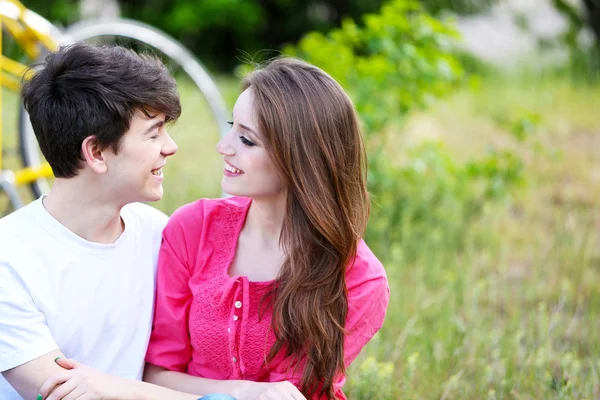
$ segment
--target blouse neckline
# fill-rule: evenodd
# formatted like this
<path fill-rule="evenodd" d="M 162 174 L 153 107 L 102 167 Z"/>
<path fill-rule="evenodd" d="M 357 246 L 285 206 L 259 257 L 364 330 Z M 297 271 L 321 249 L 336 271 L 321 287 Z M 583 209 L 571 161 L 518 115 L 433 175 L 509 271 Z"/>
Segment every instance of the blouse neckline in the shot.
<path fill-rule="evenodd" d="M 243 198 L 247 202 L 234 207 L 228 207 L 224 217 L 225 223 L 232 229 L 225 229 L 226 238 L 230 243 L 221 243 L 218 250 L 221 254 L 222 265 L 220 267 L 222 274 L 226 281 L 242 279 L 242 280 L 253 286 L 263 286 L 267 287 L 274 284 L 277 280 L 261 281 L 251 281 L 246 275 L 230 275 L 229 270 L 235 258 L 237 250 L 239 237 L 245 223 L 252 201 L 250 198 Z"/>

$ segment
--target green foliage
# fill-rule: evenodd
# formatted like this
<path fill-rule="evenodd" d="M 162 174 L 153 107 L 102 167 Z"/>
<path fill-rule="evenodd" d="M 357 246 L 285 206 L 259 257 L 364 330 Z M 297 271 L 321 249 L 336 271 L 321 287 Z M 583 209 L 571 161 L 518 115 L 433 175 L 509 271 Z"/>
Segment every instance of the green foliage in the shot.
<path fill-rule="evenodd" d="M 283 52 L 295 55 L 319 66 L 334 76 L 350 93 L 366 128 L 366 134 L 378 134 L 391 122 L 403 118 L 409 111 L 427 106 L 433 98 L 448 93 L 462 77 L 462 70 L 452 51 L 452 43 L 458 36 L 455 30 L 425 12 L 417 2 L 400 0 L 395 0 L 384 5 L 378 14 L 364 15 L 362 27 L 350 19 L 344 20 L 341 28 L 333 30 L 326 35 L 317 32 L 309 33 L 294 47 L 286 47 Z"/>
<path fill-rule="evenodd" d="M 422 0 L 421 2 L 428 11 L 435 15 L 437 15 L 446 12 L 451 12 L 465 15 L 478 13 L 488 9 L 498 1 L 496 0 Z"/>
<path fill-rule="evenodd" d="M 275 52 L 285 43 L 297 41 L 304 33 L 312 30 L 325 31 L 338 24 L 343 17 L 356 18 L 365 13 L 377 10 L 384 0 L 363 1 L 359 0 L 344 1 L 328 0 L 317 2 L 305 2 L 289 0 L 132 0 L 119 0 L 122 16 L 139 20 L 152 25 L 168 33 L 179 40 L 209 65 L 224 68 L 231 68 L 238 62 L 237 57 L 243 52 L 253 55 L 265 50 Z M 51 21 L 64 26 L 76 21 L 79 16 L 79 0 L 27 0 L 25 5 Z"/>
<path fill-rule="evenodd" d="M 297 41 L 305 32 L 314 30 L 323 32 L 338 24 L 343 16 L 357 17 L 364 13 L 376 10 L 381 4 L 383 0 L 376 0 L 367 2 L 360 0 L 341 1 L 328 0 L 317 2 L 305 2 L 289 0 L 154 0 L 150 2 L 143 2 L 139 0 L 121 0 L 123 14 L 130 18 L 139 19 L 158 27 L 180 40 L 204 61 L 222 68 L 230 68 L 235 66 L 241 53 L 253 56 L 263 53 L 276 53 L 282 44 Z"/>
<path fill-rule="evenodd" d="M 398 398 L 398 391 L 395 386 L 394 369 L 393 363 L 389 362 L 379 362 L 373 357 L 368 357 L 352 368 L 352 379 L 345 391 L 348 398 L 356 400 L 385 400 Z"/>
<path fill-rule="evenodd" d="M 571 1 L 565 0 L 552 0 L 551 3 L 557 12 L 561 14 L 569 26 L 559 38 L 558 42 L 551 42 L 540 40 L 540 47 L 543 49 L 559 46 L 566 49 L 569 53 L 569 61 L 565 67 L 559 73 L 565 73 L 564 69 L 573 74 L 574 78 L 587 82 L 600 79 L 600 6 L 598 3 L 584 0 L 579 2 L 579 6 Z M 594 40 L 593 44 L 582 45 L 581 38 L 582 33 L 588 30 L 594 35 Z"/>
<path fill-rule="evenodd" d="M 461 164 L 439 143 L 425 143 L 404 155 L 405 160 L 402 166 L 395 166 L 383 157 L 378 157 L 371 180 L 371 191 L 375 193 L 373 214 L 367 233 L 367 239 L 376 253 L 388 260 L 393 256 L 405 261 L 412 261 L 420 254 L 424 246 L 428 248 L 438 246 L 460 250 L 464 243 L 464 234 L 483 212 L 488 204 L 509 199 L 512 190 L 523 182 L 523 162 L 514 152 L 490 150 L 482 159 Z"/>
<path fill-rule="evenodd" d="M 119 0 L 123 16 L 148 23 L 168 33 L 181 41 L 206 63 L 223 68 L 230 68 L 236 64 L 240 51 L 253 55 L 265 50 L 275 53 L 284 43 L 294 43 L 308 31 L 326 32 L 346 18 L 359 19 L 363 14 L 377 11 L 387 1 L 383 0 L 362 1 L 364 0 L 306 2 L 289 0 L 155 0 L 148 1 L 135 0 Z M 79 16 L 79 0 L 29 0 L 24 3 L 29 7 L 54 23 L 65 26 L 76 21 Z M 421 0 L 423 7 L 436 15 L 446 11 L 462 13 L 474 13 L 486 8 L 495 0 Z"/>
<path fill-rule="evenodd" d="M 23 4 L 34 11 L 58 26 L 66 26 L 77 21 L 79 14 L 79 0 L 56 0 L 52 1 L 40 0 L 28 0 L 23 2 Z"/>

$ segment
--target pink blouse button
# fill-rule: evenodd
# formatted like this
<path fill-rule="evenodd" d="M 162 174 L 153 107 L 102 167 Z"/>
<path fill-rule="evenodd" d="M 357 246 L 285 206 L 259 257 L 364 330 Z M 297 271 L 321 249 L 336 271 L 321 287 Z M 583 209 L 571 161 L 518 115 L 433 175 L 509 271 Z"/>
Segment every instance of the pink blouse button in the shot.
<path fill-rule="evenodd" d="M 242 307 L 242 302 L 240 301 L 236 301 L 234 305 L 236 306 L 234 307 L 238 309 Z"/>
<path fill-rule="evenodd" d="M 239 317 L 236 315 L 234 315 L 233 318 L 234 321 L 237 321 Z"/>

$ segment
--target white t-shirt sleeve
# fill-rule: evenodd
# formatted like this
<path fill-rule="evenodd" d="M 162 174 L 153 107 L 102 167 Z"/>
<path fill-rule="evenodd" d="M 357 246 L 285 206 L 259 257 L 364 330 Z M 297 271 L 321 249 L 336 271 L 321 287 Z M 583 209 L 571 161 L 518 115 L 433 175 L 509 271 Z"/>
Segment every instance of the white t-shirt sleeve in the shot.
<path fill-rule="evenodd" d="M 38 310 L 29 292 L 20 276 L 6 263 L 0 262 L 0 372 L 16 367 L 57 349 L 59 349 L 46 323 L 46 319 L 43 313 Z"/>

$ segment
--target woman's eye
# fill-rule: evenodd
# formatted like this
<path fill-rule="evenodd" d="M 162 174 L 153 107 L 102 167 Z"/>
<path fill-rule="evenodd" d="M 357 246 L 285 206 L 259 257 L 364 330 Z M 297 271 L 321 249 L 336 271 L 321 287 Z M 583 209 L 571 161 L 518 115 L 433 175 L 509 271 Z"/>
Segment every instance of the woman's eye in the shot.
<path fill-rule="evenodd" d="M 234 126 L 232 125 L 234 124 L 233 121 L 227 121 L 227 125 L 228 123 L 230 126 Z"/>
<path fill-rule="evenodd" d="M 249 147 L 255 146 L 255 144 L 247 139 L 246 137 L 242 136 L 240 136 L 240 139 L 243 144 Z"/>

